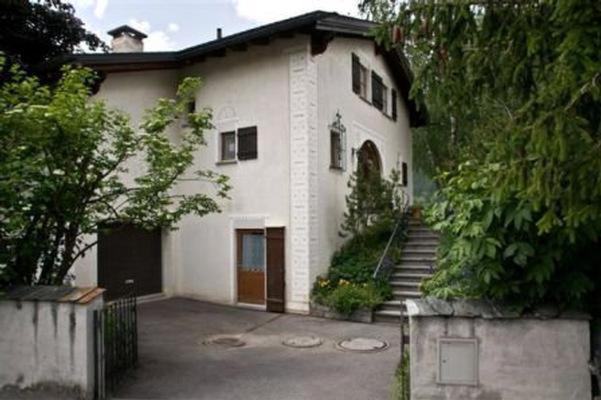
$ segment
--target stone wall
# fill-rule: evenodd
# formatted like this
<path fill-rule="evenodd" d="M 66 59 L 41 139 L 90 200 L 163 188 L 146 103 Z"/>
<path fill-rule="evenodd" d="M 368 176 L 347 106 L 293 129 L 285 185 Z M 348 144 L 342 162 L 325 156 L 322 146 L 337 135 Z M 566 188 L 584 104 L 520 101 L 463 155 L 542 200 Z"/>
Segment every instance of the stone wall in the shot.
<path fill-rule="evenodd" d="M 575 313 L 560 314 L 550 309 L 541 310 L 530 315 L 523 315 L 483 302 L 446 302 L 430 299 L 407 301 L 407 309 L 410 320 L 411 400 L 469 399 L 506 400 L 591 400 L 591 376 L 588 366 L 590 355 L 590 332 L 588 316 Z"/>
<path fill-rule="evenodd" d="M 103 303 L 102 296 L 90 295 L 81 301 L 82 297 L 72 297 L 63 301 L 52 300 L 48 301 L 37 300 L 5 299 L 0 301 L 0 389 L 27 389 L 60 388 L 81 398 L 93 398 L 94 380 L 93 323 L 93 310 L 101 308 Z"/>

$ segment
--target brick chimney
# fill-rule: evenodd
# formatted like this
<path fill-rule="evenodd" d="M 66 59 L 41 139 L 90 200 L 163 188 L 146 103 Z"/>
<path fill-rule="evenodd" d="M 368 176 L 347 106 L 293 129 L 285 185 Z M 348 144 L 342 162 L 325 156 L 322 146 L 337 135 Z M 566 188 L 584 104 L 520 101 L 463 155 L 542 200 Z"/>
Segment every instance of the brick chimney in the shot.
<path fill-rule="evenodd" d="M 112 37 L 111 46 L 112 52 L 118 53 L 137 52 L 143 52 L 143 41 L 147 36 L 147 35 L 127 25 L 123 25 L 107 32 Z"/>

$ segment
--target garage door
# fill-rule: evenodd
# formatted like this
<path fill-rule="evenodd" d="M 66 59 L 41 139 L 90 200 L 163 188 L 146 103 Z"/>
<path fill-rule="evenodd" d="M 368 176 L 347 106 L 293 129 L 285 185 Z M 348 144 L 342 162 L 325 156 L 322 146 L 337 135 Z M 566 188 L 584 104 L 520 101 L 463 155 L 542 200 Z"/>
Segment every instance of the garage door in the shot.
<path fill-rule="evenodd" d="M 129 294 L 133 287 L 137 296 L 160 293 L 162 289 L 161 244 L 161 235 L 160 230 L 147 231 L 131 225 L 120 225 L 119 227 L 100 234 L 98 244 L 98 285 L 106 290 L 105 299 L 110 300 Z"/>

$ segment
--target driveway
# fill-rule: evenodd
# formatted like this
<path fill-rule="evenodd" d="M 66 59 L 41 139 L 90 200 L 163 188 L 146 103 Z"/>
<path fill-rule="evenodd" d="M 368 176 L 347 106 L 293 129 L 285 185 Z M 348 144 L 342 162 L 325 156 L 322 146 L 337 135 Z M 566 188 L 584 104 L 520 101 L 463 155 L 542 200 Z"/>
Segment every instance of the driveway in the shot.
<path fill-rule="evenodd" d="M 130 379 L 125 381 L 115 395 L 116 399 L 139 399 L 284 400 L 314 399 L 319 400 L 373 400 L 388 399 L 393 376 L 399 359 L 399 332 L 395 326 L 342 322 L 296 315 L 269 313 L 216 305 L 185 299 L 176 298 L 139 305 L 139 365 Z M 348 337 L 368 337 L 383 340 L 391 344 L 387 350 L 373 353 L 355 353 L 336 349 L 335 342 Z M 282 340 L 301 335 L 313 335 L 323 339 L 323 345 L 311 348 L 293 348 L 282 345 Z M 236 347 L 210 342 L 216 335 L 232 335 L 244 342 L 244 346 Z"/>

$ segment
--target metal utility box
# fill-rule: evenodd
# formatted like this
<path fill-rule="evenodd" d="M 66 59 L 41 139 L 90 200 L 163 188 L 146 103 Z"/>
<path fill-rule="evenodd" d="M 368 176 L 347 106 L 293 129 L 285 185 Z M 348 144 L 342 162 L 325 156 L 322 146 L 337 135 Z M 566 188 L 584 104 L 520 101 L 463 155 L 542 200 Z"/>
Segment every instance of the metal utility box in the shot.
<path fill-rule="evenodd" d="M 478 342 L 476 338 L 438 338 L 438 369 L 437 382 L 440 384 L 465 385 L 470 385 L 474 386 L 478 384 Z"/>

